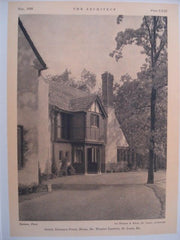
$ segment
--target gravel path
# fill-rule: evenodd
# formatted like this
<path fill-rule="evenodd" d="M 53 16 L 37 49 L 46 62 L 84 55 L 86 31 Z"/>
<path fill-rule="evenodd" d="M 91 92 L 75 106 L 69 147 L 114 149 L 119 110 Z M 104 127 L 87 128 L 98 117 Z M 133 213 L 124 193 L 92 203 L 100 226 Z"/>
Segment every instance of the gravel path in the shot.
<path fill-rule="evenodd" d="M 26 196 L 26 200 L 22 201 L 19 205 L 20 220 L 40 221 L 81 220 L 117 220 L 121 219 L 125 220 L 130 219 L 152 219 L 163 218 L 165 214 L 165 175 L 163 172 L 155 175 L 157 184 L 146 185 L 146 173 L 140 173 L 134 172 L 132 173 L 108 174 L 92 176 L 78 176 L 66 177 L 59 179 L 53 179 L 51 183 L 54 184 L 63 184 L 64 180 L 64 188 L 55 190 L 50 193 L 39 193 L 32 195 Z M 92 187 L 87 188 L 87 184 Z"/>

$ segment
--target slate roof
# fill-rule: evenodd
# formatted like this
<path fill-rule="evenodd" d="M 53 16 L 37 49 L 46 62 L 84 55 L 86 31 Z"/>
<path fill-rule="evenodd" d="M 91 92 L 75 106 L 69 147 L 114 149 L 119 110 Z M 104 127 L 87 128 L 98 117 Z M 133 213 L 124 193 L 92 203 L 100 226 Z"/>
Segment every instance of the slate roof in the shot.
<path fill-rule="evenodd" d="M 107 116 L 106 112 L 102 104 L 100 99 L 97 95 L 88 93 L 70 86 L 66 83 L 62 82 L 52 81 L 50 82 L 49 95 L 49 103 L 54 106 L 58 107 L 61 110 L 73 112 L 83 111 L 86 112 L 94 101 L 97 100 L 104 115 Z"/>
<path fill-rule="evenodd" d="M 77 98 L 70 100 L 70 107 L 72 111 L 87 111 L 90 107 L 92 103 L 96 100 L 97 97 L 98 96 L 93 94 L 88 96 Z"/>
<path fill-rule="evenodd" d="M 69 87 L 68 83 L 53 81 L 50 82 L 49 95 L 49 102 L 50 104 L 55 106 L 62 110 L 71 111 L 80 111 L 84 109 L 85 108 L 79 105 L 82 105 L 77 103 L 79 102 L 78 100 L 76 101 L 75 99 L 79 99 L 83 98 L 84 101 L 80 100 L 81 103 L 87 101 L 85 100 L 91 98 L 91 94 L 88 94 L 88 93 L 70 86 Z M 73 104 L 74 102 L 74 106 Z"/>
<path fill-rule="evenodd" d="M 88 93 L 82 91 L 73 87 L 67 85 L 69 84 L 60 82 L 55 81 L 51 81 L 53 82 L 50 82 L 49 95 L 49 100 L 50 104 L 55 106 L 62 110 L 69 111 L 73 110 L 71 108 L 70 101 L 75 98 L 84 97 L 88 97 Z"/>

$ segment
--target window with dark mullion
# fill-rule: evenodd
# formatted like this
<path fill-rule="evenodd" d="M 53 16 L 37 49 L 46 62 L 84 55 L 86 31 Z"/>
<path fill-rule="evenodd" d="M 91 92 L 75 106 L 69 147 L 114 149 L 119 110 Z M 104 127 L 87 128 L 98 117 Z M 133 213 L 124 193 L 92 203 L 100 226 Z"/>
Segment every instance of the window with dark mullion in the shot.
<path fill-rule="evenodd" d="M 68 114 L 64 114 L 63 112 L 62 117 L 62 138 L 65 139 L 69 139 L 70 137 L 70 116 Z"/>
<path fill-rule="evenodd" d="M 55 128 L 55 132 L 56 140 L 67 139 L 67 141 L 70 137 L 70 117 L 72 117 L 68 114 L 64 113 L 60 112 L 62 113 L 57 113 L 56 115 Z"/>
<path fill-rule="evenodd" d="M 61 114 L 59 113 L 57 113 L 56 118 L 56 138 L 59 139 L 61 138 L 62 131 L 61 130 L 62 126 L 60 125 L 62 125 L 61 121 L 62 123 Z"/>
<path fill-rule="evenodd" d="M 96 114 L 91 114 L 90 119 L 91 126 L 94 126 L 99 127 L 99 116 Z"/>

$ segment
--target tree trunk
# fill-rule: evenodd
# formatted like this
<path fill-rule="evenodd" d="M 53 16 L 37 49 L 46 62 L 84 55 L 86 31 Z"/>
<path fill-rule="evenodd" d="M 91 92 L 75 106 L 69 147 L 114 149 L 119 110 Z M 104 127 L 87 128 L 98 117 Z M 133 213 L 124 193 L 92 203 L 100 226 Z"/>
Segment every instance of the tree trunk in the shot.
<path fill-rule="evenodd" d="M 158 171 L 157 170 L 157 157 L 155 153 L 154 155 L 154 172 Z"/>
<path fill-rule="evenodd" d="M 149 184 L 153 184 L 154 182 L 154 145 L 155 147 L 154 139 L 155 123 L 155 113 L 156 97 L 156 90 L 153 86 L 152 88 L 151 95 L 151 128 L 150 135 L 151 133 L 150 140 L 149 155 L 149 159 L 148 174 L 148 178 L 147 183 Z"/>

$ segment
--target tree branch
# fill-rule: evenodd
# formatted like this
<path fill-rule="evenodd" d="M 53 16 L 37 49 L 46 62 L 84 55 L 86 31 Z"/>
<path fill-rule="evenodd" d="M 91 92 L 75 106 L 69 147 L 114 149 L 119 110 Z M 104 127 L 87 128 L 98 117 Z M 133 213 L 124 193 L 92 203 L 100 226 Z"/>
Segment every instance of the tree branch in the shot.
<path fill-rule="evenodd" d="M 148 24 L 147 21 L 146 17 L 144 17 L 146 27 L 147 27 L 148 32 L 149 36 L 149 40 L 152 47 L 152 45 L 151 32 Z"/>
<path fill-rule="evenodd" d="M 155 63 L 156 63 L 158 59 L 161 52 L 165 45 L 165 44 L 166 43 L 161 40 L 159 49 L 155 56 Z"/>
<path fill-rule="evenodd" d="M 138 109 L 150 108 L 152 106 L 148 105 L 146 106 L 138 107 L 134 108 L 137 109 L 140 110 Z"/>

